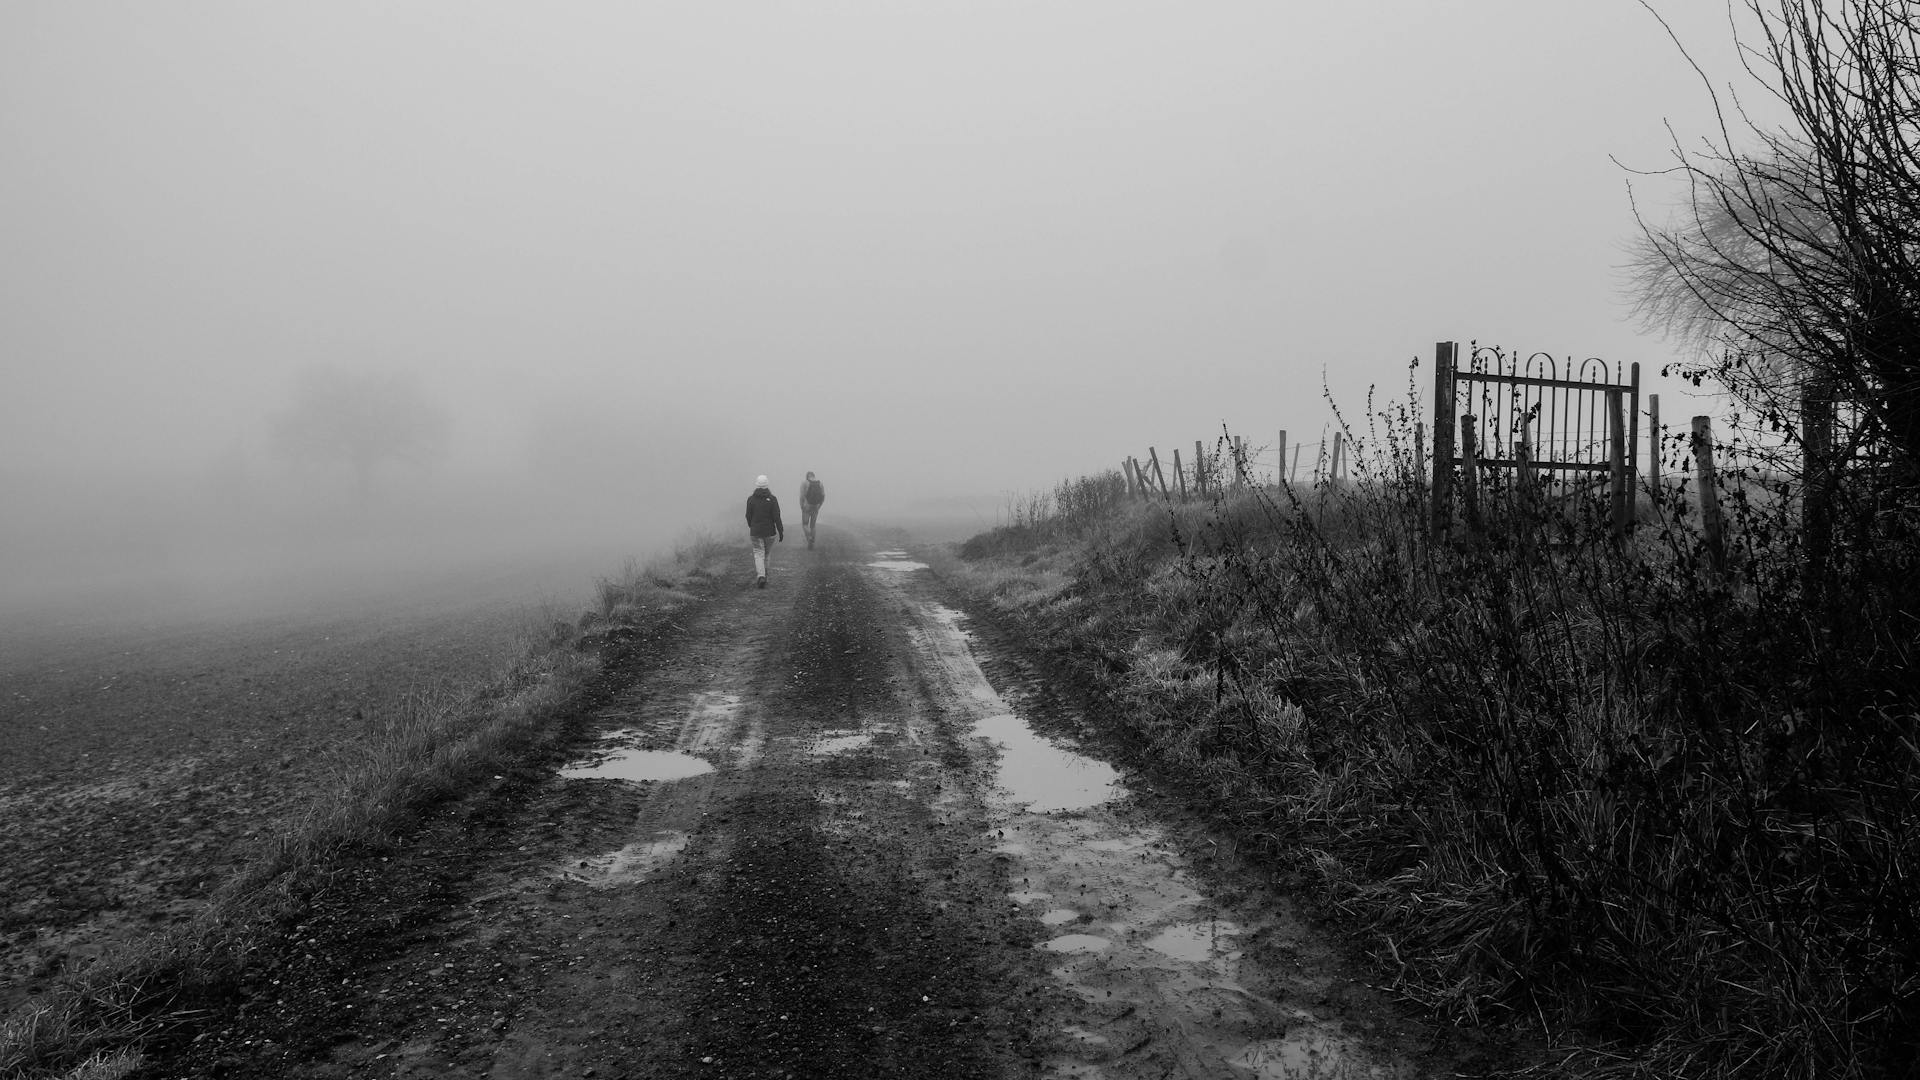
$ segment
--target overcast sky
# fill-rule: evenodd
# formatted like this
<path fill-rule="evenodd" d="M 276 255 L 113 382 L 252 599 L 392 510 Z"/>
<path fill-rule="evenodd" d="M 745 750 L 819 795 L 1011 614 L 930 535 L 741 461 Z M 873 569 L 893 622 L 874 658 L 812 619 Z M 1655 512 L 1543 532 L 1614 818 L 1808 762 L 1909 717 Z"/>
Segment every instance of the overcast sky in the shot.
<path fill-rule="evenodd" d="M 410 372 L 451 417 L 449 465 L 521 476 L 533 433 L 561 428 L 628 465 L 637 499 L 668 475 L 730 507 L 764 471 L 785 496 L 808 468 L 828 478 L 838 507 L 1027 490 L 1232 428 L 1262 441 L 1281 426 L 1316 438 L 1327 421 L 1321 379 L 1356 413 L 1369 382 L 1402 393 L 1408 361 L 1448 338 L 1640 363 L 1650 379 L 1672 350 L 1633 329 L 1616 288 L 1623 246 L 1635 232 L 1624 169 L 1667 164 L 1671 127 L 1686 139 L 1712 133 L 1702 82 L 1636 0 L 1260 2 L 318 3 L 9 1 L 0 24 L 0 476 L 203 474 L 266 454 L 263 418 L 285 404 L 299 370 L 319 364 Z M 1710 0 L 1655 2 L 1715 81 L 1738 79 L 1724 8 Z M 1665 205 L 1670 183 L 1634 180 L 1643 204 Z"/>

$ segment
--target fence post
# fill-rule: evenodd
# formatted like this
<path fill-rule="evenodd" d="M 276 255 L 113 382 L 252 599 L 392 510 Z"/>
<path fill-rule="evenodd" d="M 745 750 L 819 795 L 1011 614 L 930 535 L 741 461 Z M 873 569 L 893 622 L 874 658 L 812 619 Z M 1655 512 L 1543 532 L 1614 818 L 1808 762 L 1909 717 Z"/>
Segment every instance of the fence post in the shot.
<path fill-rule="evenodd" d="M 1233 467 L 1232 485 L 1237 491 L 1245 486 L 1247 474 L 1244 438 L 1236 435 L 1232 437 L 1231 448 Z"/>
<path fill-rule="evenodd" d="M 1165 483 L 1163 472 L 1154 447 L 1149 447 L 1150 460 L 1157 489 L 1160 495 L 1164 497 L 1167 493 L 1167 487 Z"/>
<path fill-rule="evenodd" d="M 1435 348 L 1434 420 L 1431 496 L 1431 519 L 1432 537 L 1436 542 L 1444 538 L 1451 526 L 1453 489 L 1454 421 L 1452 410 L 1455 394 L 1453 375 L 1457 342 L 1437 342 Z"/>
<path fill-rule="evenodd" d="M 1206 461 L 1202 440 L 1195 440 L 1195 457 L 1194 462 L 1196 493 L 1202 497 L 1206 495 L 1207 488 Z"/>
<path fill-rule="evenodd" d="M 1276 485 L 1285 485 L 1288 480 L 1288 445 L 1286 429 L 1279 429 L 1278 462 L 1276 474 Z"/>
<path fill-rule="evenodd" d="M 1410 480 L 1417 485 L 1421 476 L 1425 473 L 1425 425 L 1423 420 L 1416 420 L 1415 425 L 1413 454 Z"/>
<path fill-rule="evenodd" d="M 1802 390 L 1803 454 L 1803 491 L 1802 524 L 1806 554 L 1803 587 L 1808 596 L 1824 599 L 1831 548 L 1832 508 L 1834 477 L 1832 450 L 1834 420 L 1831 386 L 1824 377 L 1815 377 L 1807 382 Z"/>
<path fill-rule="evenodd" d="M 1132 457 L 1123 458 L 1123 470 L 1127 484 L 1127 496 L 1130 501 L 1137 497 L 1137 490 Z"/>
<path fill-rule="evenodd" d="M 1662 437 L 1660 419 L 1659 394 L 1651 394 L 1649 398 L 1649 461 L 1647 482 L 1650 496 L 1656 506 L 1660 505 L 1664 494 L 1661 461 Z"/>
<path fill-rule="evenodd" d="M 1532 436 L 1532 426 L 1536 417 L 1530 412 L 1522 417 L 1520 436 L 1517 453 L 1520 488 L 1523 505 L 1531 518 L 1538 480 L 1538 471 L 1534 463 Z"/>
<path fill-rule="evenodd" d="M 1329 478 L 1331 482 L 1337 483 L 1344 479 L 1344 433 L 1336 430 L 1333 434 L 1333 443 L 1331 459 L 1329 465 Z"/>
<path fill-rule="evenodd" d="M 1480 528 L 1477 467 L 1478 463 L 1478 445 L 1474 415 L 1469 413 L 1461 415 L 1459 433 L 1461 444 L 1462 490 L 1465 506 L 1467 526 L 1470 533 L 1477 534 Z"/>
<path fill-rule="evenodd" d="M 1544 525 L 1544 515 L 1539 511 L 1538 486 L 1538 471 L 1535 465 L 1532 438 L 1532 426 L 1536 416 L 1529 412 L 1521 416 L 1519 436 L 1515 449 L 1516 481 L 1512 500 L 1517 511 L 1514 515 L 1518 546 L 1525 552 L 1532 552 L 1537 548 L 1538 532 Z"/>
<path fill-rule="evenodd" d="M 1608 391 L 1606 396 L 1609 430 L 1608 471 L 1610 483 L 1611 525 L 1613 535 L 1617 539 L 1625 537 L 1632 515 L 1630 502 L 1631 493 L 1626 462 L 1629 456 L 1625 444 L 1626 433 L 1622 392 L 1616 388 Z"/>
<path fill-rule="evenodd" d="M 1182 467 L 1179 448 L 1175 447 L 1172 452 L 1173 456 L 1172 460 L 1178 488 L 1180 501 L 1184 503 L 1188 499 L 1186 479 Z"/>
<path fill-rule="evenodd" d="M 1628 428 L 1624 454 L 1627 479 L 1625 492 L 1626 510 L 1625 526 L 1631 528 L 1637 520 L 1638 460 L 1639 411 L 1640 405 L 1640 364 L 1636 361 L 1630 364 L 1630 400 L 1628 410 Z"/>
<path fill-rule="evenodd" d="M 1709 558 L 1715 575 L 1724 571 L 1725 557 L 1724 525 L 1717 490 L 1717 481 L 1710 416 L 1695 416 L 1692 420 L 1691 448 L 1695 461 L 1695 471 L 1699 485 L 1702 521 L 1705 531 Z"/>

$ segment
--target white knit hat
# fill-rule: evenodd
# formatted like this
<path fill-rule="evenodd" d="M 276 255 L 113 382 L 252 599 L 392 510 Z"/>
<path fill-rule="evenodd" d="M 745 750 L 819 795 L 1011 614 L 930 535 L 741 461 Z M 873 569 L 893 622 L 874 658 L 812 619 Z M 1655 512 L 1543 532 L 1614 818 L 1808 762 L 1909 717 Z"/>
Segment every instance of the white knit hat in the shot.
<path fill-rule="evenodd" d="M 763 474 L 757 477 L 755 483 L 757 488 L 768 488 L 770 483 L 769 478 Z"/>

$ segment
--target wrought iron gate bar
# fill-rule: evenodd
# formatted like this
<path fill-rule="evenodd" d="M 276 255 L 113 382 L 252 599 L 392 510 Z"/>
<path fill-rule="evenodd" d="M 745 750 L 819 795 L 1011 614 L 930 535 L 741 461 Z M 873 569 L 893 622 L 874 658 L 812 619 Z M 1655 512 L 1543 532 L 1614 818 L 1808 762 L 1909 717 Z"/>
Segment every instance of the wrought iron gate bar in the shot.
<path fill-rule="evenodd" d="M 1512 375 L 1473 371 L 1463 371 L 1455 374 L 1455 378 L 1460 381 L 1505 382 L 1505 383 L 1586 390 L 1606 389 L 1610 384 L 1600 382 Z"/>

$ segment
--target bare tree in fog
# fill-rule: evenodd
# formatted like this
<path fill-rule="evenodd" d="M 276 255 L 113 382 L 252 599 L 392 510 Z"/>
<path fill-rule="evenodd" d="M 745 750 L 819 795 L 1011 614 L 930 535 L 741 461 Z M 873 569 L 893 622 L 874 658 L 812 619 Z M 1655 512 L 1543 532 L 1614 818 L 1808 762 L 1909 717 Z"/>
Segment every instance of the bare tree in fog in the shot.
<path fill-rule="evenodd" d="M 385 463 L 423 465 L 438 459 L 445 449 L 447 429 L 446 414 L 431 402 L 411 376 L 400 372 L 350 371 L 332 367 L 315 367 L 302 372 L 289 405 L 271 418 L 273 446 L 285 458 L 304 466 L 346 465 L 351 468 L 360 502 L 369 500 L 374 471 Z"/>
<path fill-rule="evenodd" d="M 1636 266 L 1635 299 L 1648 326 L 1672 330 L 1699 348 L 1702 361 L 1683 373 L 1717 383 L 1791 440 L 1799 429 L 1802 393 L 1814 407 L 1837 409 L 1847 445 L 1837 460 L 1850 461 L 1857 454 L 1894 464 L 1912 490 L 1920 446 L 1920 1 L 1903 0 L 1744 0 L 1759 37 L 1741 43 L 1750 69 L 1786 108 L 1789 122 L 1775 131 L 1749 123 L 1744 134 L 1758 149 L 1742 152 L 1730 127 L 1698 151 L 1677 147 L 1675 169 L 1690 183 L 1690 198 L 1677 225 L 1646 227 Z"/>

